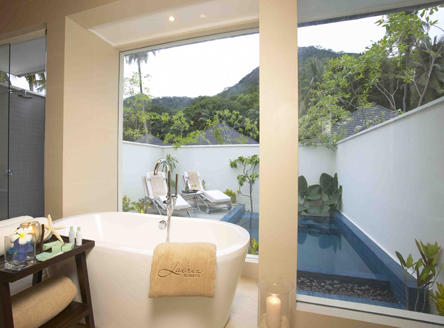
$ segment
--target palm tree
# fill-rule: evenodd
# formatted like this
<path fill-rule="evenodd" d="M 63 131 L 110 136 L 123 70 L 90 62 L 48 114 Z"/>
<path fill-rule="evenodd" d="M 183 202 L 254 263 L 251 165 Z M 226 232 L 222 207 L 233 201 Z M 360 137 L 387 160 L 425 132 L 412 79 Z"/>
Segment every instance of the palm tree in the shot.
<path fill-rule="evenodd" d="M 141 67 L 141 63 L 143 62 L 147 64 L 148 60 L 148 52 L 142 52 L 138 53 L 132 54 L 126 56 L 125 58 L 126 62 L 130 65 L 134 62 L 137 63 L 138 69 L 138 76 L 139 80 L 140 94 L 143 94 L 142 76 Z M 144 121 L 144 124 L 145 134 L 147 134 L 149 130 L 146 121 Z M 143 113 L 145 113 L 145 102 L 143 99 L 142 108 Z M 155 56 L 157 52 L 158 51 L 151 51 L 151 53 Z"/>
<path fill-rule="evenodd" d="M 148 60 L 148 56 L 149 52 L 141 52 L 139 53 L 131 54 L 126 56 L 125 59 L 127 63 L 127 64 L 131 65 L 133 63 L 137 63 L 138 68 L 139 80 L 140 93 L 143 93 L 142 79 L 141 64 L 142 63 L 146 63 L 147 65 Z M 154 51 L 149 51 L 155 56 L 157 52 L 158 51 L 153 50 Z"/>
<path fill-rule="evenodd" d="M 310 107 L 310 101 L 313 96 L 313 91 L 317 89 L 319 84 L 322 80 L 324 72 L 325 65 L 325 61 L 314 56 L 307 59 L 302 67 L 300 72 L 299 87 L 300 96 L 299 109 L 299 115 L 302 116 L 306 114 L 308 107 Z"/>
<path fill-rule="evenodd" d="M 6 72 L 0 71 L 0 83 L 4 83 L 9 84 L 9 76 Z"/>
<path fill-rule="evenodd" d="M 36 87 L 36 91 L 38 92 L 42 92 L 47 89 L 46 88 L 46 80 L 45 73 L 37 73 L 39 74 L 34 74 L 26 75 L 25 78 L 28 82 L 29 88 L 30 91 L 34 91 L 34 87 Z"/>
<path fill-rule="evenodd" d="M 35 75 L 36 74 L 29 74 L 31 75 L 26 75 L 25 78 L 27 81 L 29 86 L 29 90 L 32 91 L 34 90 L 35 80 L 36 80 Z"/>

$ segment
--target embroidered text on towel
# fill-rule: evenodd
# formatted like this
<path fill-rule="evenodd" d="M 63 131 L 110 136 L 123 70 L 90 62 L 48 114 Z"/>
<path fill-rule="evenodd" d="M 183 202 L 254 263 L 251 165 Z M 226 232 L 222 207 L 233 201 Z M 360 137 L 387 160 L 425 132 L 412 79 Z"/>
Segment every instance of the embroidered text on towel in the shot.
<path fill-rule="evenodd" d="M 200 278 L 200 274 L 204 271 L 196 268 L 191 269 L 189 263 L 181 268 L 180 263 L 179 261 L 172 270 L 170 269 L 163 269 L 159 270 L 158 275 L 161 278 L 165 278 L 173 274 L 178 276 L 182 275 L 186 278 Z"/>

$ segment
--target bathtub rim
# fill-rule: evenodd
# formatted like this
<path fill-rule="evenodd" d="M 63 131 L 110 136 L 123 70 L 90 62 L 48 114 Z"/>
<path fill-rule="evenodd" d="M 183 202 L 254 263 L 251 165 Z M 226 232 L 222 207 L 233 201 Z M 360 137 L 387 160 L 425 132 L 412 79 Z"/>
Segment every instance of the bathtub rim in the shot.
<path fill-rule="evenodd" d="M 240 236 L 240 242 L 225 248 L 216 251 L 216 256 L 218 260 L 229 257 L 241 255 L 245 252 L 244 248 L 248 248 L 250 241 L 250 236 L 247 230 L 240 226 L 227 222 L 210 220 L 172 216 L 172 221 L 192 221 L 209 224 L 228 226 L 238 232 Z M 121 251 L 129 251 L 152 256 L 154 249 L 150 249 L 137 247 L 127 246 L 115 243 L 109 241 L 95 240 L 96 246 L 102 246 Z M 163 219 L 168 219 L 165 215 L 146 214 L 127 212 L 115 212 L 110 211 L 106 212 L 100 212 L 81 214 L 66 217 L 56 220 L 57 223 L 61 223 L 66 220 L 98 215 L 113 214 L 125 214 L 139 216 L 148 216 L 159 221 Z"/>

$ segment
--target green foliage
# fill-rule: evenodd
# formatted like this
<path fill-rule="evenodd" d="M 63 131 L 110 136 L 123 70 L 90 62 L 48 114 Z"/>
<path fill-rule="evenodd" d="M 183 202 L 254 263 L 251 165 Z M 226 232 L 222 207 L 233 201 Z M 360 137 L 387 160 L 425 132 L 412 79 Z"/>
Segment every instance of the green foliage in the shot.
<path fill-rule="evenodd" d="M 131 209 L 132 208 L 131 203 L 131 199 L 129 198 L 125 195 L 122 200 L 122 211 L 125 212 L 129 212 Z"/>
<path fill-rule="evenodd" d="M 433 245 L 428 243 L 424 245 L 422 241 L 419 242 L 415 239 L 416 246 L 421 256 L 418 260 L 414 261 L 411 253 L 405 261 L 404 258 L 397 250 L 395 253 L 399 260 L 404 271 L 405 277 L 416 283 L 417 287 L 417 294 L 414 308 L 414 312 L 418 310 L 418 304 L 421 288 L 424 296 L 422 312 L 425 310 L 426 298 L 433 286 L 444 265 L 441 265 L 438 271 L 436 270 L 437 264 L 437 256 L 441 249 L 436 242 Z M 409 296 L 407 290 L 407 281 L 405 281 L 408 308 L 409 310 Z M 416 274 L 416 279 L 412 278 L 411 274 Z"/>
<path fill-rule="evenodd" d="M 300 100 L 299 139 L 301 144 L 308 146 L 322 144 L 334 150 L 337 142 L 345 136 L 345 132 L 340 126 L 349 123 L 349 112 L 360 111 L 363 117 L 363 126 L 357 130 L 362 130 L 381 122 L 382 118 L 366 118 L 363 110 L 375 104 L 387 107 L 394 111 L 403 113 L 444 95 L 444 38 L 430 40 L 429 31 L 438 23 L 429 17 L 439 8 L 435 7 L 416 11 L 395 13 L 385 16 L 376 23 L 386 28 L 386 34 L 382 39 L 375 42 L 362 53 L 358 55 L 344 54 L 337 58 L 331 58 L 325 64 L 317 58 L 306 61 L 300 69 Z"/>
<path fill-rule="evenodd" d="M 431 293 L 432 300 L 435 305 L 437 311 L 439 315 L 444 316 L 444 286 L 438 282 L 437 281 L 437 286 L 438 290 L 434 292 Z"/>
<path fill-rule="evenodd" d="M 250 239 L 250 244 L 248 252 L 249 254 L 256 255 L 258 254 L 259 247 L 259 243 L 254 237 Z"/>
<path fill-rule="evenodd" d="M 132 202 L 132 208 L 137 211 L 137 212 L 142 214 L 146 214 L 149 207 L 149 202 L 144 202 L 146 201 L 139 200 L 139 202 Z"/>
<path fill-rule="evenodd" d="M 230 197 L 232 203 L 236 203 L 236 193 L 230 189 L 226 189 L 224 192 L 224 194 Z"/>
<path fill-rule="evenodd" d="M 250 211 L 253 212 L 253 200 L 252 195 L 253 191 L 253 187 L 255 183 L 259 178 L 259 174 L 255 172 L 256 169 L 259 165 L 260 160 L 258 155 L 254 155 L 246 157 L 240 156 L 234 160 L 230 160 L 230 168 L 238 168 L 238 166 L 242 167 L 242 174 L 237 174 L 237 179 L 239 186 L 238 192 L 242 195 L 250 198 Z M 241 189 L 244 185 L 245 184 L 249 185 L 249 190 L 247 194 L 242 193 Z"/>
<path fill-rule="evenodd" d="M 167 154 L 165 158 L 170 167 L 171 181 L 171 188 L 175 188 L 175 178 L 174 171 L 178 162 L 177 158 L 170 154 Z M 162 169 L 163 173 L 164 171 L 165 176 L 167 176 L 167 169 L 165 165 L 164 165 Z"/>
<path fill-rule="evenodd" d="M 227 89 L 220 94 L 212 97 L 204 96 L 195 98 L 183 97 L 165 97 L 152 99 L 147 88 L 149 76 L 142 76 L 139 66 L 139 72 L 134 73 L 131 77 L 125 79 L 124 122 L 124 140 L 134 141 L 147 135 L 151 138 L 155 136 L 167 143 L 171 143 L 175 149 L 186 144 L 210 142 L 205 138 L 205 130 L 212 132 L 219 144 L 238 142 L 243 143 L 247 142 L 247 136 L 259 140 L 259 101 L 258 68 L 244 78 L 236 85 Z M 241 133 L 242 137 L 234 139 L 230 133 L 231 127 Z M 138 57 L 131 60 L 139 65 L 147 59 Z M 125 59 L 129 62 L 129 57 Z"/>
<path fill-rule="evenodd" d="M 25 78 L 28 83 L 29 89 L 30 91 L 34 91 L 34 86 L 36 89 L 35 91 L 42 93 L 46 90 L 46 77 L 45 73 L 37 73 L 39 74 L 34 74 L 26 75 Z"/>
<path fill-rule="evenodd" d="M 254 139 L 258 137 L 259 134 L 257 122 L 253 122 L 248 118 L 242 116 L 239 112 L 235 111 L 230 111 L 226 109 L 222 111 L 217 111 L 211 120 L 206 120 L 206 127 L 210 127 L 214 136 L 219 144 L 229 143 L 233 143 L 233 141 L 243 144 L 247 142 L 246 135 Z M 232 127 L 236 130 L 241 133 L 241 137 L 233 139 L 230 133 L 230 129 L 227 127 Z"/>
<path fill-rule="evenodd" d="M 337 173 L 333 177 L 325 173 L 323 173 L 320 178 L 320 182 L 321 183 L 309 186 L 304 176 L 298 176 L 298 193 L 300 201 L 298 204 L 298 214 L 305 212 L 310 215 L 316 215 L 328 210 L 331 216 L 337 209 L 337 207 L 342 194 L 342 186 L 339 187 Z M 314 206 L 312 202 L 316 202 L 318 206 Z"/>

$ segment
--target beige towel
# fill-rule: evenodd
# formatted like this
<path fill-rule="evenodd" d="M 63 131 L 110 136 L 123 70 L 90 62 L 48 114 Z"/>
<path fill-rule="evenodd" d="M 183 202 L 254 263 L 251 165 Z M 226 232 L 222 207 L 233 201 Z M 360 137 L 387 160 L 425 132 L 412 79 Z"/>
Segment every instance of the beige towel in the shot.
<path fill-rule="evenodd" d="M 211 243 L 163 243 L 156 246 L 154 250 L 153 259 L 151 269 L 149 298 L 167 297 L 192 296 L 200 296 L 214 298 L 214 293 L 216 273 L 216 245 Z"/>
<path fill-rule="evenodd" d="M 152 189 L 154 198 L 158 197 L 159 196 L 165 195 L 168 193 L 166 192 L 164 183 L 163 176 L 159 171 L 157 175 L 156 174 L 155 176 L 153 172 L 150 172 L 150 177 Z"/>
<path fill-rule="evenodd" d="M 187 171 L 188 175 L 189 182 L 190 186 L 190 189 L 195 190 L 201 190 L 199 177 L 197 171 Z"/>
<path fill-rule="evenodd" d="M 77 289 L 69 278 L 62 276 L 57 276 L 48 279 L 40 283 L 17 294 L 12 297 L 12 307 L 14 327 L 19 328 L 36 328 L 41 326 L 54 317 L 67 307 L 75 297 L 77 293 Z"/>

